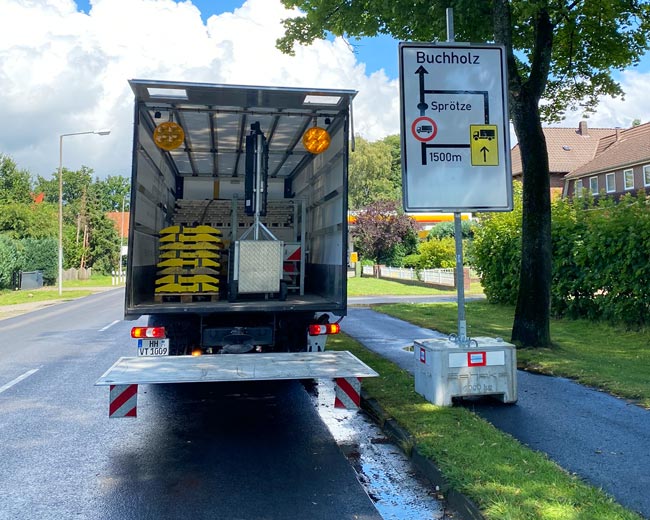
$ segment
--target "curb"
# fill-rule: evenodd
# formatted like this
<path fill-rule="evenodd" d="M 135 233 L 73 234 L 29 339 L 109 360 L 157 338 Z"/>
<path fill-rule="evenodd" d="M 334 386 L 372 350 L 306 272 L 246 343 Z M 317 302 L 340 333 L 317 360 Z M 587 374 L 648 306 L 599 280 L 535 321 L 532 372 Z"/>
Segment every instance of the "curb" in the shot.
<path fill-rule="evenodd" d="M 369 397 L 362 388 L 361 395 L 361 407 L 392 441 L 409 457 L 410 461 L 432 485 L 435 490 L 442 494 L 447 505 L 464 520 L 485 520 L 477 505 L 463 494 L 453 489 L 435 463 L 419 452 L 414 438 L 393 419 L 388 416 L 376 399 Z"/>

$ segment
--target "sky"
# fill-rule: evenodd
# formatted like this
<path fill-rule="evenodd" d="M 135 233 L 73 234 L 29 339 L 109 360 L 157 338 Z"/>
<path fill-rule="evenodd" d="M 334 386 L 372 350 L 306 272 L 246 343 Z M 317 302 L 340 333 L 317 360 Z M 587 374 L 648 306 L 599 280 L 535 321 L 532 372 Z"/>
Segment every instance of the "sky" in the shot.
<path fill-rule="evenodd" d="M 134 78 L 196 82 L 351 89 L 359 91 L 354 103 L 354 132 L 371 141 L 399 132 L 398 42 L 388 37 L 346 41 L 336 38 L 297 48 L 295 57 L 283 55 L 275 47 L 275 40 L 283 35 L 282 20 L 295 14 L 274 0 L 0 0 L 0 10 L 3 28 L 0 32 L 0 104 L 2 116 L 0 127 L 0 153 L 11 156 L 20 168 L 48 179 L 59 165 L 59 138 L 61 134 L 111 129 L 110 136 L 80 135 L 63 138 L 63 166 L 72 170 L 89 165 L 101 179 L 109 175 L 130 176 L 133 96 L 127 81 Z M 650 78 L 650 56 L 639 67 L 616 75 L 626 93 L 625 100 L 602 99 L 597 113 L 589 118 L 590 127 L 629 127 L 634 119 L 650 121 L 650 97 L 646 93 Z M 562 126 L 577 126 L 581 113 L 570 113 Z"/>

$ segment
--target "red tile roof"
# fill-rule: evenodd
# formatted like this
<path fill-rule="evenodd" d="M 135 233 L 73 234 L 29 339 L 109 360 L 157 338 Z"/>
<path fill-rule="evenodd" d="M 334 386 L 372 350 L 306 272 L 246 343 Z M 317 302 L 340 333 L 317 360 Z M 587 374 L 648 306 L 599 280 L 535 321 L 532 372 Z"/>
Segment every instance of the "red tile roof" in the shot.
<path fill-rule="evenodd" d="M 105 215 L 114 222 L 118 235 L 121 234 L 123 238 L 128 238 L 129 227 L 130 213 L 128 212 L 110 212 Z"/>
<path fill-rule="evenodd" d="M 554 174 L 565 174 L 580 167 L 593 159 L 597 152 L 600 143 L 604 137 L 615 135 L 616 130 L 611 128 L 588 128 L 586 122 L 582 121 L 578 128 L 547 127 L 543 129 L 546 140 L 549 162 L 549 173 Z M 511 155 L 513 175 L 521 175 L 523 171 L 519 146 L 518 143 L 512 150 Z"/>
<path fill-rule="evenodd" d="M 598 148 L 598 154 L 590 161 L 572 171 L 565 178 L 572 179 L 603 172 L 611 171 L 636 164 L 650 163 L 650 122 L 642 125 L 619 131 L 605 139 L 601 139 L 601 144 Z"/>

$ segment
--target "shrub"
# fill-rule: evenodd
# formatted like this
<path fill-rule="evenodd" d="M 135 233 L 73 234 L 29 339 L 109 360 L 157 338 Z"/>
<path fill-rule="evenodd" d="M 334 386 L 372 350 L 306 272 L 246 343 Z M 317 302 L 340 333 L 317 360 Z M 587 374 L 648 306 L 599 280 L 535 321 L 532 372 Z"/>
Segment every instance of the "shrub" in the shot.
<path fill-rule="evenodd" d="M 514 210 L 510 212 L 481 214 L 480 225 L 476 227 L 471 252 L 473 265 L 480 275 L 484 291 L 488 299 L 494 302 L 512 304 L 516 303 L 519 284 L 521 249 L 522 192 L 520 183 L 513 183 Z"/>
<path fill-rule="evenodd" d="M 650 320 L 650 202 L 643 192 L 634 197 L 628 194 L 617 201 L 603 196 L 596 202 L 589 196 L 574 201 L 556 200 L 552 207 L 552 257 L 551 308 L 554 315 L 622 323 L 631 327 L 646 327 Z M 518 187 L 515 191 L 515 210 L 511 213 L 485 214 L 481 219 L 471 250 L 475 266 L 481 277 L 484 290 L 489 300 L 501 303 L 516 304 L 518 290 L 521 248 L 521 191 Z"/>
<path fill-rule="evenodd" d="M 437 224 L 431 228 L 427 236 L 427 240 L 438 239 L 455 236 L 455 226 L 454 222 L 442 222 Z M 475 223 L 467 220 L 461 221 L 462 235 L 462 239 L 472 239 L 474 234 Z"/>
<path fill-rule="evenodd" d="M 419 257 L 416 268 L 421 269 L 448 268 L 455 268 L 455 242 L 453 238 L 447 237 L 448 238 L 436 239 L 423 242 L 419 245 Z"/>
<path fill-rule="evenodd" d="M 38 270 L 43 272 L 43 280 L 46 285 L 51 285 L 56 284 L 58 267 L 58 243 L 57 239 L 51 238 L 42 239 L 26 238 L 21 241 L 24 253 L 23 271 L 34 271 Z"/>
<path fill-rule="evenodd" d="M 6 289 L 11 288 L 13 274 L 22 269 L 24 260 L 23 249 L 19 241 L 12 239 L 6 235 L 0 234 L 0 289 Z"/>

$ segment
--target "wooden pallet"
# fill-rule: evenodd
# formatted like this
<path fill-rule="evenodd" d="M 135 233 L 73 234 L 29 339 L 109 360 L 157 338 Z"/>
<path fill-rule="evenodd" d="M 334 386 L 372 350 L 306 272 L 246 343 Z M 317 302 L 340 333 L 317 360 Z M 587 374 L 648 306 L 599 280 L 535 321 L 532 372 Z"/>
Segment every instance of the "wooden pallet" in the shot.
<path fill-rule="evenodd" d="M 180 293 L 176 294 L 170 293 L 160 293 L 154 295 L 154 299 L 155 303 L 192 303 L 211 302 L 215 302 L 219 300 L 219 293 Z"/>

